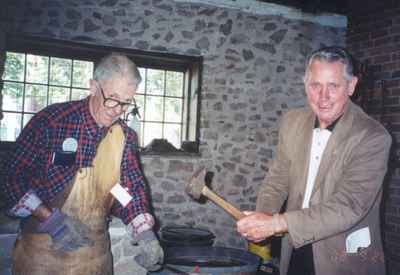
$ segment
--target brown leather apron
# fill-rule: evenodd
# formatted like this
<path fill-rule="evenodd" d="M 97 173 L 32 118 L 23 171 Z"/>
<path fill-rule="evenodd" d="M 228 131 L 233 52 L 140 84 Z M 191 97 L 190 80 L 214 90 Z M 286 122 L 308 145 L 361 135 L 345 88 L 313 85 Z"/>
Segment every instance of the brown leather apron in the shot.
<path fill-rule="evenodd" d="M 22 232 L 18 237 L 13 254 L 13 264 L 12 271 L 14 275 L 108 275 L 113 273 L 112 257 L 110 247 L 110 240 L 107 223 L 107 217 L 113 201 L 109 191 L 119 180 L 121 163 L 125 139 L 123 131 L 120 125 L 113 125 L 99 145 L 92 167 L 83 168 L 79 170 L 72 183 L 54 201 L 51 206 L 62 206 L 62 211 L 86 224 L 91 230 L 90 238 L 94 241 L 94 246 L 81 248 L 72 252 L 61 252 L 51 249 L 51 237 L 47 234 L 34 233 L 37 227 L 37 220 L 31 216 L 22 228 Z"/>

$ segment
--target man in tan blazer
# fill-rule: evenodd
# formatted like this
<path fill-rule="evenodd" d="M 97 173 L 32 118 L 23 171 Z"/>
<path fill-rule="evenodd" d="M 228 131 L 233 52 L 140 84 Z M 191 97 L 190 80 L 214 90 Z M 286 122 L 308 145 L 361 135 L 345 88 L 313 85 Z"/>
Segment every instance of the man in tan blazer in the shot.
<path fill-rule="evenodd" d="M 383 126 L 366 114 L 350 100 L 357 83 L 357 77 L 354 76 L 351 58 L 344 49 L 337 47 L 327 47 L 314 52 L 310 57 L 304 79 L 305 88 L 309 106 L 289 111 L 283 118 L 276 155 L 258 195 L 256 211 L 245 211 L 246 216 L 237 222 L 238 232 L 251 241 L 257 242 L 274 235 L 283 234 L 280 264 L 280 274 L 315 275 L 385 275 L 385 270 L 380 228 L 379 210 L 382 194 L 382 185 L 387 168 L 387 164 L 391 143 L 391 137 Z M 287 199 L 286 212 L 280 213 L 281 207 Z"/>

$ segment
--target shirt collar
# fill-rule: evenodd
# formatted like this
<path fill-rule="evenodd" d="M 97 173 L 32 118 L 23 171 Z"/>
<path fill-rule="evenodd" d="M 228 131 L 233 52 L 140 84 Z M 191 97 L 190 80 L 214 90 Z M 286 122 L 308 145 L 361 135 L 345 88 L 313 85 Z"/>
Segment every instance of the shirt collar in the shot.
<path fill-rule="evenodd" d="M 107 130 L 107 127 L 100 127 L 97 123 L 93 117 L 90 112 L 89 103 L 89 98 L 91 97 L 87 97 L 84 101 L 84 106 L 82 112 L 82 114 L 84 125 L 88 132 L 94 137 L 101 135 Z"/>
<path fill-rule="evenodd" d="M 342 116 L 341 116 L 338 118 L 325 129 L 325 130 L 329 130 L 330 132 L 334 132 L 333 131 L 338 122 Z M 319 128 L 320 124 L 319 126 L 319 121 L 317 117 L 315 119 L 314 125 L 314 129 Z"/>

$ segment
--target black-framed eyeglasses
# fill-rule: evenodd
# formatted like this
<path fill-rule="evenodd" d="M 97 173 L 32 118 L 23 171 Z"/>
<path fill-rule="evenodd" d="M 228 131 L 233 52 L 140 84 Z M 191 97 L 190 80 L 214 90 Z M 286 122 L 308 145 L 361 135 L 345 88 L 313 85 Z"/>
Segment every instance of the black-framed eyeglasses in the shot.
<path fill-rule="evenodd" d="M 131 107 L 132 108 L 137 110 L 138 108 L 136 104 L 136 102 L 134 98 L 132 98 L 132 102 L 122 102 L 113 98 L 105 97 L 104 92 L 100 84 L 98 84 L 101 94 L 103 98 L 103 105 L 108 108 L 114 108 L 118 106 L 121 106 L 122 110 L 126 110 Z"/>

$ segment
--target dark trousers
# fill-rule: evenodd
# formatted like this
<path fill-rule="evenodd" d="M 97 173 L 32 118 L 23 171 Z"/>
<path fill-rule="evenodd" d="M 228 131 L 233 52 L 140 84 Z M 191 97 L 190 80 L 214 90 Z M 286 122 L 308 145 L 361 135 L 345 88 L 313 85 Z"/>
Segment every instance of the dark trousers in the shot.
<path fill-rule="evenodd" d="M 293 250 L 287 275 L 315 275 L 314 264 L 312 246 L 312 244 L 309 244 L 297 249 Z"/>

